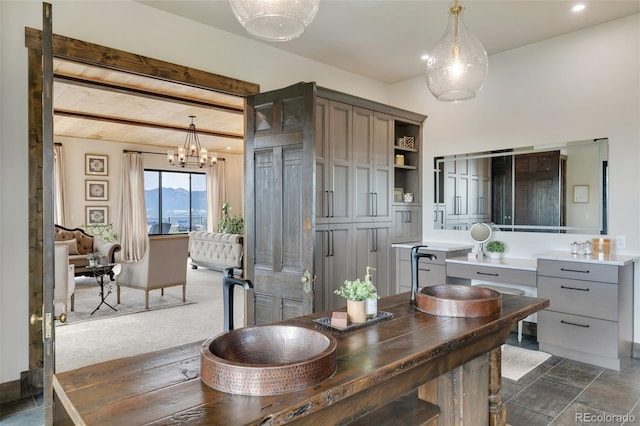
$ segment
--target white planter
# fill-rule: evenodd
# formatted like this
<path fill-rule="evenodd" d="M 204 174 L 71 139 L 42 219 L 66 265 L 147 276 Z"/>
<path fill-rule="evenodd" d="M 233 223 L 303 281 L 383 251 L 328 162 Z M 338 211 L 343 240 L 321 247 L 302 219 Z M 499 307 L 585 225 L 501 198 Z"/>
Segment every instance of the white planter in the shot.
<path fill-rule="evenodd" d="M 489 258 L 496 259 L 500 259 L 502 255 L 502 253 L 498 252 L 486 252 L 486 253 Z"/>

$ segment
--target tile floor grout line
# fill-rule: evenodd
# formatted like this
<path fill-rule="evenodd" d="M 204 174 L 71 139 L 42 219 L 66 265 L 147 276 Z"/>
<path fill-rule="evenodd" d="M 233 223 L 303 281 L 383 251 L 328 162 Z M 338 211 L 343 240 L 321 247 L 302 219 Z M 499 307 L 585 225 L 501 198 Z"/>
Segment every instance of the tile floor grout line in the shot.
<path fill-rule="evenodd" d="M 570 401 L 567 404 L 558 414 L 552 420 L 548 425 L 549 426 L 564 413 L 570 405 L 574 403 L 589 387 L 607 370 L 603 369 L 603 370 L 599 372 L 597 376 L 589 383 Z M 598 410 L 601 411 L 603 410 Z"/>

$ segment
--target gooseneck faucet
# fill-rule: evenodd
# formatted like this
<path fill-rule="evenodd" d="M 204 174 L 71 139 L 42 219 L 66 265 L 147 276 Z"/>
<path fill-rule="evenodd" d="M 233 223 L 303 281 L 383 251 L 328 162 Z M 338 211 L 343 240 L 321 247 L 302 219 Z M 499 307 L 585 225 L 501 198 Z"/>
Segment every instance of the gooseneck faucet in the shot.
<path fill-rule="evenodd" d="M 234 267 L 226 267 L 223 272 L 223 292 L 224 314 L 224 332 L 234 329 L 233 319 L 234 315 L 234 298 L 233 287 L 236 285 L 242 286 L 245 290 L 245 291 L 254 289 L 251 281 L 234 277 Z"/>
<path fill-rule="evenodd" d="M 419 258 L 428 258 L 431 260 L 437 259 L 437 256 L 429 253 L 420 253 L 419 250 L 423 248 L 427 248 L 429 246 L 423 245 L 412 246 L 411 252 L 412 276 L 410 297 L 410 301 L 414 303 L 415 297 L 415 292 L 417 292 L 419 288 L 418 277 L 418 262 Z"/>

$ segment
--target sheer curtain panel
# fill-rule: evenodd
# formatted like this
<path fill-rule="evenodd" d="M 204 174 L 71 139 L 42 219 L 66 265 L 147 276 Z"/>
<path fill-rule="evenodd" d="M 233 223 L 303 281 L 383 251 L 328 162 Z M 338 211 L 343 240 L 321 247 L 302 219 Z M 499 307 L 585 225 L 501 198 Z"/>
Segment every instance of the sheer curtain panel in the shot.
<path fill-rule="evenodd" d="M 123 157 L 121 180 L 121 199 L 119 205 L 119 218 L 118 233 L 120 237 L 121 251 L 121 260 L 138 262 L 143 258 L 148 244 L 148 237 L 145 202 L 144 183 L 144 167 L 142 154 L 134 152 L 124 152 Z"/>
<path fill-rule="evenodd" d="M 54 223 L 66 227 L 67 223 L 66 189 L 64 167 L 64 160 L 63 147 L 59 142 L 54 145 L 54 167 L 53 176 L 54 180 L 53 184 L 54 194 Z"/>
<path fill-rule="evenodd" d="M 206 173 L 207 208 L 208 216 L 208 232 L 217 232 L 217 227 L 221 217 L 221 211 L 222 205 L 226 199 L 226 182 L 225 161 L 222 159 L 218 159 L 217 163 L 211 167 L 207 168 Z"/>

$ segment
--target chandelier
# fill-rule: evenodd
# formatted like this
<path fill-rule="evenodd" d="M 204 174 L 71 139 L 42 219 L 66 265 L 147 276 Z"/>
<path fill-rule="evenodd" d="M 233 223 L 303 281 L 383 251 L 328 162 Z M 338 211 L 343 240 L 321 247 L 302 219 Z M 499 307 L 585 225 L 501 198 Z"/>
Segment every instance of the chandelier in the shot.
<path fill-rule="evenodd" d="M 167 159 L 170 165 L 182 167 L 193 167 L 197 166 L 202 168 L 206 165 L 214 165 L 217 161 L 217 152 L 209 153 L 206 148 L 201 147 L 194 122 L 193 123 L 195 116 L 188 116 L 191 118 L 191 122 L 187 131 L 187 135 L 183 146 L 178 148 L 178 153 L 176 158 L 175 150 L 169 150 L 167 154 Z"/>
<path fill-rule="evenodd" d="M 434 48 L 427 60 L 426 78 L 428 87 L 432 94 L 440 101 L 456 102 L 474 98 L 484 83 L 488 70 L 488 60 L 486 51 L 478 39 L 468 32 L 461 16 L 463 8 L 458 4 L 458 0 L 454 0 L 445 34 Z"/>
<path fill-rule="evenodd" d="M 249 34 L 261 39 L 269 41 L 287 41 L 295 39 L 302 35 L 315 16 L 318 9 L 320 0 L 229 0 L 232 9 L 237 19 Z"/>

